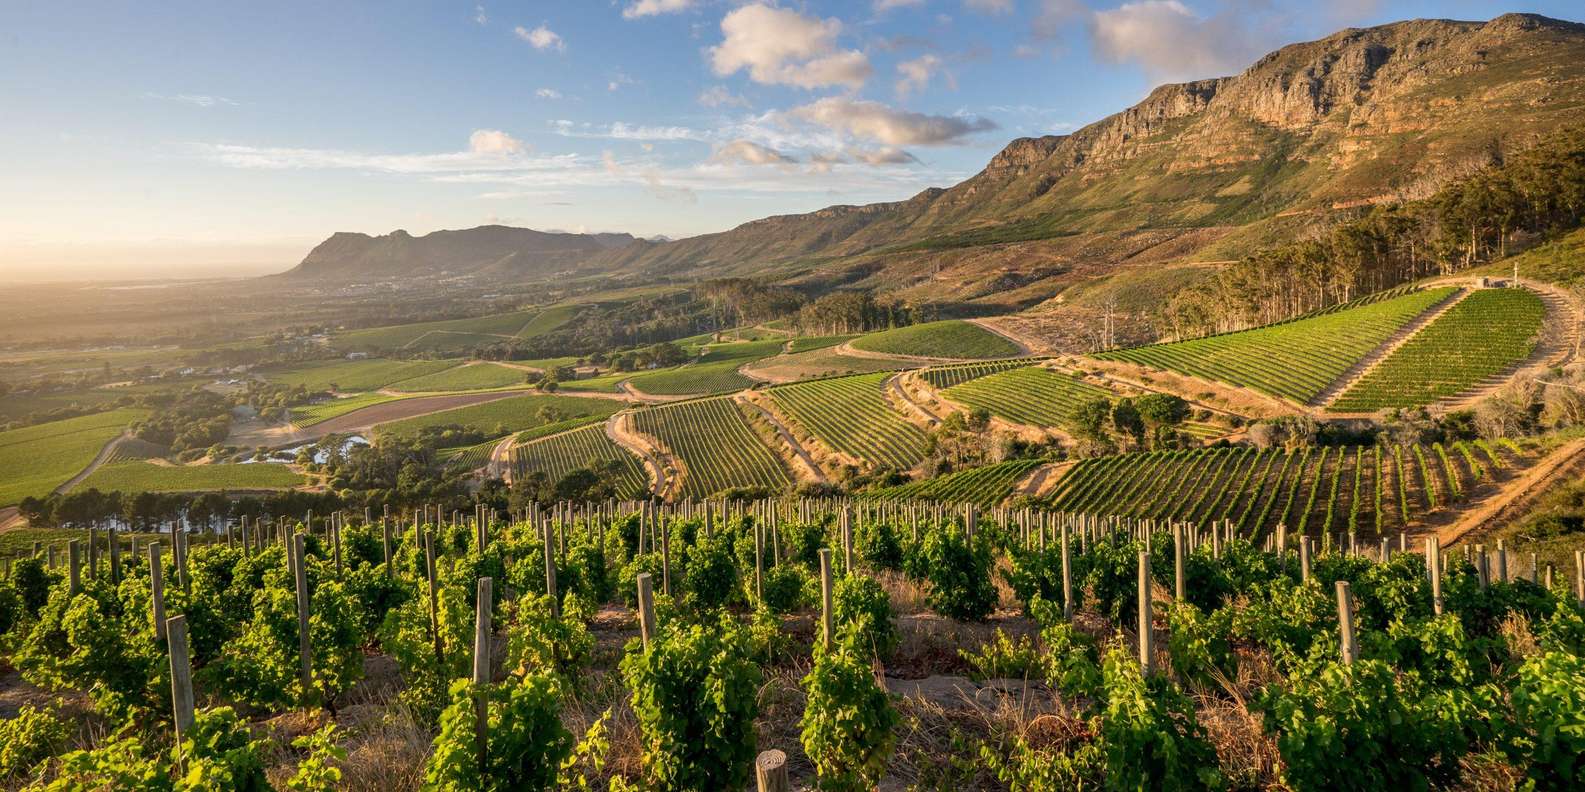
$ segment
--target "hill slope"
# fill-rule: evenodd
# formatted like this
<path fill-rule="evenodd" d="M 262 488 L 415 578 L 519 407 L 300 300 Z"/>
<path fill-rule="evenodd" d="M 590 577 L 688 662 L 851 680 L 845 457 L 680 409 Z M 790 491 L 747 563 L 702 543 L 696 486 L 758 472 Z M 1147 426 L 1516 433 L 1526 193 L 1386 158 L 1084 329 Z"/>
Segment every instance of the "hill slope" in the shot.
<path fill-rule="evenodd" d="M 634 241 L 628 234 L 581 234 L 540 231 L 489 224 L 468 230 L 446 230 L 415 237 L 403 230 L 376 237 L 361 233 L 339 232 L 317 245 L 298 266 L 286 273 L 285 277 L 337 281 L 419 277 L 470 276 L 488 279 L 515 279 L 546 276 L 573 267 L 593 255 Z"/>

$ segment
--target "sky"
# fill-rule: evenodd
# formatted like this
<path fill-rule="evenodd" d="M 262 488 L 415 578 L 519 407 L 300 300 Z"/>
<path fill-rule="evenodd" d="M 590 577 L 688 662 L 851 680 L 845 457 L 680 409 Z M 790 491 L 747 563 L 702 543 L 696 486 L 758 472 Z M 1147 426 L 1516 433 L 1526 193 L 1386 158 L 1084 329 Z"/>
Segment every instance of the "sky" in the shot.
<path fill-rule="evenodd" d="M 968 178 L 1013 137 L 1063 134 L 1135 103 L 1159 83 L 1235 74 L 1272 48 L 1352 27 L 1418 17 L 1486 19 L 1515 9 L 1580 20 L 1578 1 L 1536 0 L 1521 8 L 1483 1 L 1113 0 L 581 0 L 498 2 L 99 1 L 0 3 L 0 281 L 250 274 L 287 269 L 333 231 L 415 233 L 496 223 L 550 230 L 613 231 L 673 238 L 723 230 L 759 217 L 906 197 Z"/>

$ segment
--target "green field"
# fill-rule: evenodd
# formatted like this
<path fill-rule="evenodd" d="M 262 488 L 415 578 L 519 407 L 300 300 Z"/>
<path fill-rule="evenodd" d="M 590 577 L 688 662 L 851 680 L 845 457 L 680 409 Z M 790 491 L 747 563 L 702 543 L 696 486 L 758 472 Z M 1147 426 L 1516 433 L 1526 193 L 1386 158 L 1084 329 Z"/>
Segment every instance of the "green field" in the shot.
<path fill-rule="evenodd" d="M 571 380 L 558 383 L 558 389 L 568 391 L 581 391 L 615 393 L 621 391 L 619 384 L 633 376 L 632 372 L 613 372 L 590 378 L 577 380 Z"/>
<path fill-rule="evenodd" d="M 1043 462 L 1036 460 L 1013 460 L 959 471 L 945 475 L 871 492 L 867 496 L 883 500 L 926 500 L 956 503 L 973 503 L 985 508 L 990 508 L 1000 503 L 1010 495 L 1015 484 Z"/>
<path fill-rule="evenodd" d="M 718 344 L 706 346 L 699 360 L 680 367 L 633 376 L 631 384 L 643 393 L 666 395 L 708 394 L 741 390 L 753 385 L 756 381 L 739 373 L 737 368 L 753 361 L 779 354 L 784 342 L 778 339 Z"/>
<path fill-rule="evenodd" d="M 288 385 L 301 386 L 310 391 L 336 390 L 345 393 L 378 390 L 394 383 L 443 371 L 456 365 L 456 361 L 411 361 L 380 359 L 370 359 L 355 361 L 339 361 L 303 366 L 271 373 L 266 376 L 272 381 Z"/>
<path fill-rule="evenodd" d="M 63 408 L 99 408 L 128 394 L 125 390 L 109 389 L 85 389 L 58 393 L 29 393 L 19 392 L 0 395 L 0 424 L 22 420 L 36 414 L 40 414 Z"/>
<path fill-rule="evenodd" d="M 764 486 L 780 489 L 792 481 L 780 460 L 760 439 L 737 404 L 728 397 L 718 397 L 638 409 L 634 415 L 634 425 L 638 431 L 655 437 L 675 454 L 686 467 L 682 490 L 684 497 L 702 498 L 737 486 Z"/>
<path fill-rule="evenodd" d="M 52 422 L 0 433 L 0 506 L 13 506 L 28 496 L 43 497 L 78 474 L 92 462 L 106 444 L 121 434 L 129 425 L 148 416 L 145 410 L 123 409 L 94 415 Z"/>
<path fill-rule="evenodd" d="M 603 425 L 597 424 L 539 439 L 517 447 L 513 455 L 514 476 L 520 478 L 535 472 L 544 472 L 550 480 L 557 481 L 575 469 L 587 467 L 590 462 L 613 460 L 622 463 L 623 471 L 618 497 L 623 498 L 637 497 L 648 488 L 648 481 L 636 458 L 607 437 Z"/>
<path fill-rule="evenodd" d="M 407 393 L 432 392 L 447 392 L 504 388 L 515 386 L 526 386 L 531 373 L 521 370 L 486 362 L 458 366 L 398 382 L 391 386 L 392 390 Z"/>
<path fill-rule="evenodd" d="M 548 423 L 539 416 L 542 409 L 551 408 L 562 414 L 561 421 L 569 418 L 606 417 L 622 408 L 624 404 L 616 400 L 545 394 L 534 394 L 506 398 L 383 424 L 378 427 L 378 433 L 383 436 L 412 435 L 427 427 L 457 425 L 473 427 L 492 437 L 502 437 L 511 433 L 537 428 Z"/>
<path fill-rule="evenodd" d="M 924 455 L 927 438 L 923 430 L 908 421 L 887 402 L 881 386 L 888 374 L 878 373 L 777 386 L 769 391 L 781 410 L 827 445 L 839 451 L 869 462 L 902 470 L 913 467 Z"/>
<path fill-rule="evenodd" d="M 790 354 L 812 351 L 837 345 L 857 337 L 856 335 L 835 335 L 833 336 L 803 336 L 792 339 L 788 350 Z"/>
<path fill-rule="evenodd" d="M 77 490 L 96 489 L 105 492 L 192 492 L 289 489 L 304 483 L 304 477 L 281 464 L 226 464 L 179 466 L 158 465 L 145 462 L 132 461 L 103 465 L 78 485 Z"/>
<path fill-rule="evenodd" d="M 388 396 L 377 393 L 364 393 L 349 397 L 332 399 L 323 402 L 292 408 L 292 423 L 299 427 L 309 427 L 372 405 L 398 400 L 399 397 Z"/>
<path fill-rule="evenodd" d="M 529 338 L 556 329 L 570 320 L 578 309 L 570 305 L 541 310 L 522 311 L 471 318 L 400 325 L 352 331 L 336 336 L 337 347 L 356 350 L 385 350 L 400 349 L 436 352 L 460 350 L 482 345 Z"/>
<path fill-rule="evenodd" d="M 949 388 L 982 377 L 999 372 L 1031 365 L 1028 360 L 1005 360 L 931 366 L 920 373 L 921 377 L 934 388 L 941 389 Z"/>
<path fill-rule="evenodd" d="M 903 327 L 862 336 L 852 341 L 852 348 L 872 352 L 910 356 L 973 359 L 987 359 L 1013 357 L 1020 354 L 1020 349 L 1009 340 L 969 322 L 957 320 L 946 320 Z"/>
<path fill-rule="evenodd" d="M 1338 412 L 1360 412 L 1425 405 L 1462 393 L 1522 361 L 1532 353 L 1545 316 L 1545 306 L 1536 294 L 1522 288 L 1477 290 L 1406 341 L 1349 388 L 1327 409 Z"/>
<path fill-rule="evenodd" d="M 1106 389 L 1085 382 L 1075 377 L 1038 366 L 1026 366 L 980 377 L 946 389 L 943 393 L 947 398 L 972 408 L 983 408 L 993 415 L 1015 423 L 1039 427 L 1062 426 L 1079 406 L 1088 401 L 1111 398 L 1115 395 Z"/>
<path fill-rule="evenodd" d="M 1270 326 L 1173 343 L 1146 346 L 1094 355 L 1097 359 L 1130 362 L 1248 388 L 1303 404 L 1316 396 L 1361 359 L 1390 338 L 1399 329 L 1456 292 L 1452 286 L 1413 292 Z"/>

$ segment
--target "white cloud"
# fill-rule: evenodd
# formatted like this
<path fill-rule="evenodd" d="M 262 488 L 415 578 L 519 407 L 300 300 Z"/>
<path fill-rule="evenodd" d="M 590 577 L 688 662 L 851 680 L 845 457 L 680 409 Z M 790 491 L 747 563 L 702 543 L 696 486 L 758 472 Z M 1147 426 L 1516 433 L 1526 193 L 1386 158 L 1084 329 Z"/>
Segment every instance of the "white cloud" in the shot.
<path fill-rule="evenodd" d="M 144 98 L 166 101 L 171 101 L 203 108 L 211 108 L 221 106 L 239 106 L 239 103 L 231 99 L 221 96 L 201 94 L 183 94 L 167 95 L 152 93 L 147 93 Z"/>
<path fill-rule="evenodd" d="M 917 157 L 907 151 L 891 147 L 884 147 L 879 149 L 867 150 L 850 150 L 849 154 L 865 164 L 877 166 L 881 165 L 910 164 L 919 162 Z"/>
<path fill-rule="evenodd" d="M 480 129 L 471 133 L 469 140 L 469 150 L 475 154 L 496 155 L 513 155 L 523 153 L 527 147 L 523 142 L 500 130 Z"/>
<path fill-rule="evenodd" d="M 896 84 L 896 91 L 899 96 L 906 96 L 912 92 L 922 89 L 928 85 L 932 77 L 942 67 L 942 59 L 932 54 L 927 54 L 897 64 L 896 69 L 900 76 Z"/>
<path fill-rule="evenodd" d="M 612 78 L 608 81 L 607 88 L 609 92 L 614 92 L 625 86 L 637 84 L 635 80 L 621 71 L 617 71 Z"/>
<path fill-rule="evenodd" d="M 997 128 L 995 123 L 987 119 L 969 116 L 935 116 L 896 109 L 874 101 L 828 97 L 786 112 L 789 116 L 825 127 L 837 132 L 891 146 L 952 144 L 971 134 Z"/>
<path fill-rule="evenodd" d="M 1097 54 L 1104 59 L 1115 63 L 1137 62 L 1155 78 L 1178 80 L 1217 76 L 1236 72 L 1265 50 L 1267 37 L 1250 31 L 1245 16 L 1234 9 L 1206 18 L 1198 16 L 1178 0 L 1137 0 L 1109 10 L 1095 12 L 1091 18 L 1091 29 Z"/>
<path fill-rule="evenodd" d="M 681 12 L 693 6 L 693 0 L 638 0 L 625 8 L 622 13 L 623 18 L 632 19 L 669 13 Z"/>
<path fill-rule="evenodd" d="M 1007 14 L 1013 12 L 1014 0 L 964 0 L 963 4 L 965 8 L 982 13 L 995 14 Z"/>
<path fill-rule="evenodd" d="M 741 140 L 732 141 L 716 148 L 710 159 L 715 162 L 738 162 L 754 165 L 789 165 L 797 162 L 796 158 L 776 150 L 748 140 Z"/>
<path fill-rule="evenodd" d="M 563 137 L 639 141 L 709 141 L 712 135 L 689 127 L 636 125 L 618 122 L 607 125 L 581 124 L 563 119 L 549 121 L 549 125 L 554 133 Z"/>
<path fill-rule="evenodd" d="M 563 98 L 562 93 L 555 89 L 551 88 L 541 88 L 536 91 L 536 96 L 543 99 L 556 100 Z"/>
<path fill-rule="evenodd" d="M 854 50 L 837 50 L 835 43 L 843 24 L 835 18 L 822 20 L 806 17 L 794 11 L 757 4 L 740 7 L 727 14 L 719 24 L 725 39 L 710 51 L 713 69 L 717 75 L 726 76 L 747 68 L 751 80 L 766 84 L 783 84 L 806 88 L 840 85 L 855 89 L 862 86 L 873 70 L 865 54 Z"/>
<path fill-rule="evenodd" d="M 550 30 L 546 24 L 542 24 L 536 28 L 529 30 L 521 26 L 516 27 L 514 31 L 517 37 L 527 42 L 536 49 L 541 51 L 552 50 L 560 52 L 565 50 L 565 43 L 560 35 Z"/>
<path fill-rule="evenodd" d="M 485 25 L 488 21 L 488 17 L 484 8 L 482 5 L 476 5 L 474 20 L 478 25 Z"/>
<path fill-rule="evenodd" d="M 723 86 L 718 85 L 701 92 L 697 100 L 700 105 L 707 107 L 749 107 L 749 101 L 743 97 L 735 94 Z"/>
<path fill-rule="evenodd" d="M 921 5 L 925 0 L 874 0 L 873 4 L 873 8 L 877 13 L 886 11 L 897 8 Z"/>

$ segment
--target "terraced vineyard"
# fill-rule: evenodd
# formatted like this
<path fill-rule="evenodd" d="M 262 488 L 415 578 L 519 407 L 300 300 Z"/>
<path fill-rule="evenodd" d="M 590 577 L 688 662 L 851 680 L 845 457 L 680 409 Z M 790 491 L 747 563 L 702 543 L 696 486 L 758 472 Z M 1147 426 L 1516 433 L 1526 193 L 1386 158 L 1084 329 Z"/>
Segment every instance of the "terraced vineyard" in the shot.
<path fill-rule="evenodd" d="M 720 344 L 706 347 L 704 354 L 695 362 L 677 368 L 638 375 L 632 378 L 631 384 L 643 393 L 662 395 L 708 394 L 741 390 L 753 385 L 756 381 L 741 374 L 736 369 L 752 361 L 779 354 L 784 344 L 780 339 Z"/>
<path fill-rule="evenodd" d="M 1128 362 L 1222 382 L 1302 403 L 1308 402 L 1405 325 L 1457 291 L 1452 286 L 1419 291 L 1265 327 L 1173 343 L 1160 344 L 1096 354 L 1096 359 Z"/>
<path fill-rule="evenodd" d="M 972 408 L 983 408 L 993 415 L 1015 423 L 1037 426 L 1061 426 L 1081 404 L 1097 399 L 1109 399 L 1115 395 L 1111 391 L 1085 382 L 1073 376 L 1038 366 L 1029 366 L 999 372 L 948 388 L 942 394 L 949 399 Z"/>
<path fill-rule="evenodd" d="M 955 472 L 945 475 L 870 492 L 868 497 L 884 500 L 930 500 L 957 503 L 973 503 L 985 508 L 995 506 L 1007 498 L 1016 484 L 1033 470 L 1044 463 L 1039 460 L 1013 460 Z"/>
<path fill-rule="evenodd" d="M 625 406 L 623 402 L 607 399 L 545 394 L 534 394 L 500 399 L 383 424 L 377 429 L 380 436 L 413 435 L 425 428 L 452 425 L 471 427 L 491 436 L 500 437 L 510 433 L 538 428 L 546 424 L 546 418 L 553 418 L 555 422 L 576 418 L 607 417 Z"/>
<path fill-rule="evenodd" d="M 1020 348 L 1005 338 L 969 322 L 958 320 L 946 320 L 902 327 L 861 336 L 851 342 L 852 348 L 872 352 L 909 356 L 972 359 L 1008 358 L 1020 354 Z"/>
<path fill-rule="evenodd" d="M 1496 468 L 1512 465 L 1513 451 L 1480 442 L 1455 444 L 1452 448 L 1309 447 L 1294 451 L 1240 447 L 1162 451 L 1126 454 L 1085 460 L 1068 470 L 1049 497 L 1050 506 L 1058 510 L 1204 523 L 1231 520 L 1240 535 L 1259 538 L 1284 523 L 1292 532 L 1322 533 L 1352 530 L 1394 532 L 1452 504 Z"/>
<path fill-rule="evenodd" d="M 700 498 L 737 486 L 765 486 L 779 489 L 792 481 L 778 458 L 759 438 L 736 403 L 729 397 L 714 397 L 640 409 L 634 413 L 634 425 L 638 431 L 655 437 L 675 454 L 687 468 L 682 485 L 682 496 Z"/>
<path fill-rule="evenodd" d="M 488 464 L 492 451 L 501 442 L 497 439 L 492 439 L 475 445 L 437 450 L 436 456 L 454 467 L 470 470 L 475 470 L 483 467 Z"/>
<path fill-rule="evenodd" d="M 802 336 L 792 339 L 788 349 L 789 353 L 793 354 L 831 347 L 856 337 L 855 335 L 834 335 L 832 336 Z"/>
<path fill-rule="evenodd" d="M 1327 408 L 1335 412 L 1360 412 L 1425 405 L 1465 392 L 1529 357 L 1545 317 L 1545 306 L 1537 295 L 1523 288 L 1478 290 L 1447 311 L 1381 361 Z"/>
<path fill-rule="evenodd" d="M 103 492 L 196 492 L 287 489 L 304 484 L 304 477 L 284 465 L 263 463 L 178 466 L 153 464 L 144 460 L 103 465 L 78 484 L 77 490 L 97 489 Z"/>
<path fill-rule="evenodd" d="M 471 318 L 399 325 L 353 331 L 336 336 L 335 342 L 338 348 L 358 350 L 378 350 L 403 349 L 414 351 L 447 352 L 477 346 L 533 337 L 555 329 L 568 322 L 577 311 L 577 306 L 558 306 L 543 310 L 522 311 Z"/>
<path fill-rule="evenodd" d="M 781 410 L 827 445 L 839 451 L 867 461 L 901 470 L 913 467 L 923 457 L 927 438 L 923 430 L 909 422 L 888 404 L 881 388 L 887 374 L 878 373 L 791 384 L 772 388 L 769 392 Z"/>
<path fill-rule="evenodd" d="M 1005 360 L 959 364 L 949 364 L 929 367 L 921 372 L 920 376 L 934 388 L 943 389 L 959 385 L 984 376 L 1011 369 L 1030 366 L 1029 360 Z"/>
<path fill-rule="evenodd" d="M 345 393 L 377 390 L 392 384 L 445 371 L 457 365 L 456 361 L 417 361 L 369 359 L 357 361 L 337 361 L 293 368 L 268 374 L 269 380 L 289 385 L 299 385 L 310 391 L 336 390 Z"/>
<path fill-rule="evenodd" d="M 512 456 L 513 476 L 519 479 L 536 472 L 544 472 L 550 480 L 557 481 L 576 469 L 585 468 L 592 462 L 617 461 L 621 466 L 622 473 L 618 497 L 625 498 L 636 497 L 648 489 L 647 477 L 634 456 L 608 438 L 603 423 L 588 426 L 533 441 L 516 447 Z"/>

